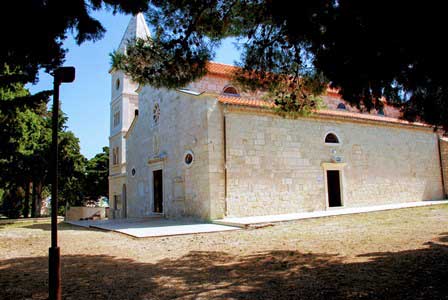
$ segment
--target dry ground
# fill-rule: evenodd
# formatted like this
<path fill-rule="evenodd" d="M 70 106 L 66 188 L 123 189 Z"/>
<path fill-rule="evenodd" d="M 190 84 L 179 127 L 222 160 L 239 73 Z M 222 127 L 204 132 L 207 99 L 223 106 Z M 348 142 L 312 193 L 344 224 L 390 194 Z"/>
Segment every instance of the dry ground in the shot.
<path fill-rule="evenodd" d="M 448 299 L 448 205 L 437 206 L 314 219 L 278 224 L 272 227 L 239 231 L 159 238 L 136 239 L 121 234 L 84 229 L 64 224 L 60 224 L 60 242 L 62 255 L 63 299 Z M 47 295 L 47 255 L 50 239 L 49 224 L 21 224 L 0 226 L 0 299 L 45 299 Z"/>

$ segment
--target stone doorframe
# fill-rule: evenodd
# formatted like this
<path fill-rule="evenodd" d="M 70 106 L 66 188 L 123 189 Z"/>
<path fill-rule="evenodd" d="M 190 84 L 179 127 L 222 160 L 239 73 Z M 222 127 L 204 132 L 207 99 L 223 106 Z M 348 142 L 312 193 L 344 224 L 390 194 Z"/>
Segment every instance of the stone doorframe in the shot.
<path fill-rule="evenodd" d="M 162 191 L 163 195 L 162 197 L 163 213 L 161 214 L 165 215 L 167 211 L 166 201 L 166 182 L 165 177 L 164 160 L 165 159 L 162 158 L 158 159 L 151 159 L 148 161 L 149 173 L 150 191 L 149 190 L 150 198 L 150 208 L 151 214 L 155 214 L 154 211 L 154 183 L 153 172 L 156 171 L 161 170 L 162 172 Z"/>
<path fill-rule="evenodd" d="M 346 163 L 333 163 L 325 162 L 321 164 L 324 174 L 325 197 L 325 204 L 326 210 L 344 208 L 345 206 L 345 178 L 344 169 L 346 165 Z M 330 207 L 329 204 L 328 188 L 327 171 L 334 171 L 339 171 L 340 190 L 341 196 L 341 206 L 339 207 Z"/>

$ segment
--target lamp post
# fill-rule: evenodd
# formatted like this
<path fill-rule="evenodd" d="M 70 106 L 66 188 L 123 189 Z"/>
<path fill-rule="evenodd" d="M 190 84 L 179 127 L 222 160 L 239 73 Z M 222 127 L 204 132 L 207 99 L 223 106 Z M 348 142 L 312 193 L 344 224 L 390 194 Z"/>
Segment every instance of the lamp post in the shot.
<path fill-rule="evenodd" d="M 51 206 L 51 246 L 49 249 L 49 300 L 61 300 L 61 276 L 60 253 L 60 248 L 58 247 L 57 232 L 58 191 L 58 152 L 59 102 L 59 87 L 61 83 L 66 83 L 73 82 L 75 78 L 75 67 L 61 67 L 56 69 L 53 75 L 54 77 L 53 105 L 52 114 L 52 132 L 51 159 L 50 171 L 52 175 Z"/>

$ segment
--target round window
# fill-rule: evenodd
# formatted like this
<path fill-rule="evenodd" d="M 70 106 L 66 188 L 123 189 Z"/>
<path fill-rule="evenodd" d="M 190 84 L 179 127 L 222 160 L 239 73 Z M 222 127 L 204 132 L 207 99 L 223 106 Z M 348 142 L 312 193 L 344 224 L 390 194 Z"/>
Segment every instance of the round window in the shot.
<path fill-rule="evenodd" d="M 115 85 L 116 89 L 118 90 L 120 87 L 120 79 L 117 79 Z"/>
<path fill-rule="evenodd" d="M 134 167 L 131 171 L 132 176 L 135 176 L 136 172 L 135 168 Z"/>
<path fill-rule="evenodd" d="M 184 156 L 184 162 L 186 166 L 191 166 L 194 160 L 194 156 L 192 152 L 193 151 L 187 151 Z"/>

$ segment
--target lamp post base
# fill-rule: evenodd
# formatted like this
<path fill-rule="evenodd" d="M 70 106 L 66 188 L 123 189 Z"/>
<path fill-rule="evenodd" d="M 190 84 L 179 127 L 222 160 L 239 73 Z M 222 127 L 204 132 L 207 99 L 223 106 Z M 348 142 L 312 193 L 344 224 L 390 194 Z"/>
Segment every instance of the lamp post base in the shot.
<path fill-rule="evenodd" d="M 60 252 L 60 247 L 50 247 L 49 250 L 49 300 L 61 300 L 61 275 Z"/>

